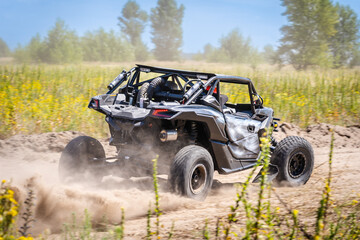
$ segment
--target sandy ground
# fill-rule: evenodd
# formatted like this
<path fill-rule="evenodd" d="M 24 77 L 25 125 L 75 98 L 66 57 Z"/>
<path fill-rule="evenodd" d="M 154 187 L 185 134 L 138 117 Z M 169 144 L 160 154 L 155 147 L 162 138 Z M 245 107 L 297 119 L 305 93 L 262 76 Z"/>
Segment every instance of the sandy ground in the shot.
<path fill-rule="evenodd" d="M 121 217 L 121 207 L 124 208 L 126 217 L 125 230 L 127 239 L 140 239 L 146 235 L 146 215 L 150 204 L 154 205 L 153 201 L 154 197 L 152 180 L 148 178 L 140 178 L 125 180 L 113 177 L 105 177 L 102 183 L 97 186 L 75 185 L 67 186 L 60 183 L 58 179 L 58 162 L 62 150 L 71 139 L 82 134 L 77 132 L 64 132 L 60 133 L 47 133 L 29 136 L 18 135 L 5 140 L 0 140 L 0 178 L 9 180 L 18 188 L 17 195 L 21 203 L 26 196 L 26 184 L 31 181 L 36 197 L 35 215 L 36 221 L 31 232 L 36 235 L 45 231 L 51 233 L 50 238 L 58 239 L 63 237 L 59 234 L 65 222 L 70 222 L 73 212 L 80 220 L 86 208 L 92 217 L 94 225 L 99 226 L 106 221 L 110 226 L 119 224 Z M 333 168 L 332 195 L 335 202 L 356 198 L 359 199 L 360 187 L 360 142 L 358 138 L 360 131 L 360 126 L 343 127 L 320 124 L 311 126 L 304 130 L 290 124 L 283 123 L 277 136 L 277 140 L 289 135 L 296 135 L 303 136 L 311 142 L 314 148 L 315 156 L 315 166 L 312 176 L 306 185 L 296 188 L 276 188 L 275 192 L 290 208 L 299 210 L 300 218 L 311 223 L 315 216 L 315 210 L 318 206 L 325 179 L 328 173 L 328 161 L 330 137 L 329 129 L 333 127 L 335 135 L 335 146 L 333 158 Z M 160 188 L 161 226 L 161 233 L 165 236 L 170 229 L 174 222 L 174 239 L 200 238 L 204 225 L 204 220 L 208 219 L 210 232 L 214 230 L 217 219 L 226 216 L 236 196 L 236 188 L 233 183 L 242 183 L 248 174 L 248 170 L 243 172 L 225 176 L 216 173 L 212 191 L 204 202 L 199 202 L 177 196 L 172 194 L 166 190 L 166 176 L 159 176 Z M 256 199 L 258 184 L 251 184 L 249 191 L 249 198 Z M 272 194 L 272 205 L 285 209 L 276 196 Z M 102 141 L 108 152 L 114 151 Z M 155 218 L 151 218 L 152 222 L 154 227 Z"/>

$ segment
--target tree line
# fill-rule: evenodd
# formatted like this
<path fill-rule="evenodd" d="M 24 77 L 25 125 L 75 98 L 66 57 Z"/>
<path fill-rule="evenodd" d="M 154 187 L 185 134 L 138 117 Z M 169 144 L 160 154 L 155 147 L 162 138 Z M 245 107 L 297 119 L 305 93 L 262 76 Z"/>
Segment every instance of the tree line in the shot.
<path fill-rule="evenodd" d="M 333 67 L 360 65 L 359 50 L 359 21 L 355 12 L 348 6 L 344 6 L 337 3 L 335 5 L 329 0 L 282 0 L 282 4 L 287 10 L 282 14 L 287 17 L 289 24 L 282 27 L 281 30 L 283 36 L 280 40 L 281 44 L 274 58 L 275 62 L 282 64 L 287 63 L 291 64 L 297 69 L 305 69 L 310 66 Z"/>
<path fill-rule="evenodd" d="M 86 61 L 143 61 L 153 58 L 166 61 L 175 61 L 181 59 L 182 33 L 181 26 L 185 9 L 183 5 L 178 5 L 175 0 L 158 0 L 156 7 L 151 9 L 150 14 L 140 8 L 139 4 L 134 0 L 129 0 L 124 6 L 118 19 L 121 32 L 106 31 L 102 28 L 92 32 L 88 32 L 80 37 L 61 20 L 57 20 L 54 27 L 48 31 L 47 35 L 43 38 L 36 34 L 26 46 L 20 46 L 11 52 L 4 41 L 0 38 L 0 56 L 13 56 L 18 62 L 35 62 L 62 63 Z M 206 43 L 202 51 L 192 56 L 196 60 L 204 60 L 210 62 L 225 62 L 246 63 L 254 66 L 260 62 L 265 62 L 282 65 L 291 64 L 297 69 L 305 69 L 312 66 L 329 67 L 349 67 L 360 65 L 359 22 L 357 14 L 348 6 L 344 6 L 338 3 L 334 4 L 331 0 L 282 0 L 282 4 L 286 9 L 283 15 L 287 17 L 288 23 L 280 29 L 282 34 L 279 47 L 275 48 L 267 44 L 261 52 L 251 44 L 251 39 L 243 36 L 238 29 L 232 30 L 225 36 L 219 39 L 219 48 Z M 151 22 L 151 40 L 155 48 L 150 52 L 141 37 L 147 23 Z"/>
<path fill-rule="evenodd" d="M 181 54 L 180 48 L 182 45 L 182 30 L 181 26 L 184 13 L 184 5 L 178 6 L 175 0 L 158 0 L 156 8 L 151 9 L 151 15 L 140 9 L 139 5 L 133 0 L 129 0 L 124 6 L 118 19 L 118 24 L 121 31 L 116 33 L 114 30 L 107 31 L 102 28 L 94 31 L 86 32 L 83 36 L 79 36 L 65 24 L 64 20 L 58 19 L 54 25 L 43 38 L 38 34 L 32 38 L 28 44 L 24 46 L 19 46 L 11 53 L 8 47 L 4 41 L 0 38 L 0 57 L 12 56 L 19 62 L 39 63 L 43 62 L 56 64 L 86 61 L 103 61 L 108 62 L 131 61 L 135 60 L 140 61 L 144 61 L 153 58 L 160 60 L 173 61 L 179 59 Z M 150 52 L 147 46 L 142 42 L 141 36 L 144 30 L 145 26 L 150 19 L 152 30 L 152 41 L 156 47 Z"/>

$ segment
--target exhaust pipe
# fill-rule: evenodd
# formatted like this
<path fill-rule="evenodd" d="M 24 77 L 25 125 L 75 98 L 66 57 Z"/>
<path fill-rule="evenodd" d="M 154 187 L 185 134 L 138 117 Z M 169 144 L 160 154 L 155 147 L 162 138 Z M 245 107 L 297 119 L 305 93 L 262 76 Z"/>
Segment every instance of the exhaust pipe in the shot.
<path fill-rule="evenodd" d="M 161 141 L 162 142 L 173 141 L 177 140 L 178 135 L 177 130 L 162 130 L 159 135 L 159 137 Z"/>

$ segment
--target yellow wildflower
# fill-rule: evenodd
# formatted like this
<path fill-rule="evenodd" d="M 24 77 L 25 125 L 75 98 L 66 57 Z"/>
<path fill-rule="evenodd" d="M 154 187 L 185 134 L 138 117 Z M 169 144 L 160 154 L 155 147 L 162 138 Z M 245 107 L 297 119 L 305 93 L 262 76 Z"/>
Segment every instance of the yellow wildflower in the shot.
<path fill-rule="evenodd" d="M 295 209 L 293 211 L 294 216 L 297 216 L 299 211 Z"/>

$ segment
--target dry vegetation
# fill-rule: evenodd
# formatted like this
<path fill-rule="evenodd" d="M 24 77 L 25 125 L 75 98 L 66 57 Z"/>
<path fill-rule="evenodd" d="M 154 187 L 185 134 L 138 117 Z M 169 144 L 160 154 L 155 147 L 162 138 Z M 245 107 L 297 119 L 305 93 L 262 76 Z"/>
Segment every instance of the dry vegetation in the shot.
<path fill-rule="evenodd" d="M 50 131 L 79 130 L 97 136 L 105 136 L 107 132 L 106 123 L 98 113 L 86 109 L 88 102 L 92 96 L 105 93 L 107 84 L 123 69 L 130 69 L 134 65 L 129 63 L 108 65 L 92 64 L 59 66 L 49 65 L 0 65 L 0 108 L 0 139 L 19 133 L 31 134 Z M 265 105 L 273 108 L 277 117 L 285 121 L 294 123 L 303 127 L 313 123 L 324 122 L 340 125 L 346 125 L 359 124 L 360 106 L 360 72 L 356 70 L 340 69 L 336 70 L 296 71 L 289 69 L 278 70 L 265 66 L 253 69 L 243 65 L 209 64 L 192 62 L 180 63 L 165 63 L 153 62 L 149 64 L 200 71 L 211 72 L 248 77 L 253 79 L 256 88 L 265 101 Z M 231 93 L 230 100 L 237 97 L 236 93 Z"/>
<path fill-rule="evenodd" d="M 0 137 L 5 138 L 18 133 L 30 134 L 50 131 L 77 130 L 86 132 L 90 135 L 104 136 L 107 132 L 107 126 L 101 115 L 86 109 L 90 97 L 106 92 L 106 86 L 123 68 L 128 69 L 134 64 L 94 65 L 80 65 L 55 66 L 43 65 L 0 65 Z M 322 70 L 299 72 L 289 69 L 278 70 L 265 66 L 254 69 L 241 65 L 230 65 L 195 63 L 155 63 L 151 64 L 207 72 L 214 72 L 249 77 L 253 79 L 258 92 L 264 97 L 265 105 L 274 108 L 277 117 L 304 127 L 312 123 L 321 122 L 331 122 L 332 124 L 345 125 L 359 124 L 360 106 L 360 72 L 356 70 Z M 210 229 L 205 219 L 202 239 L 356 239 L 360 237 L 359 213 L 360 205 L 355 199 L 335 206 L 330 197 L 331 183 L 331 171 L 325 181 L 324 190 L 317 211 L 317 216 L 313 224 L 306 226 L 298 214 L 298 210 L 288 208 L 285 203 L 282 213 L 270 204 L 270 195 L 275 193 L 262 175 L 257 201 L 253 202 L 247 199 L 247 187 L 255 169 L 239 189 L 235 203 L 229 203 L 229 216 L 220 216 L 215 229 Z M 3 180 L 0 193 L 0 239 L 24 239 L 14 226 L 14 221 L 18 214 L 18 205 L 10 186 Z M 90 217 L 86 211 L 82 226 L 77 220 L 65 226 L 62 237 L 68 239 L 99 239 L 91 224 Z M 162 233 L 160 228 L 161 224 L 161 207 L 158 202 L 157 179 L 154 174 L 155 205 L 154 213 L 157 221 L 151 225 L 150 218 L 153 213 L 149 210 L 147 238 L 173 238 L 173 232 Z M 122 220 L 119 226 L 101 235 L 101 239 L 123 239 L 125 231 L 123 213 Z M 267 164 L 269 159 L 267 154 L 269 143 L 267 139 L 262 139 L 263 155 L 261 160 Z M 331 170 L 333 146 L 332 145 L 328 163 Z M 232 99 L 239 97 L 234 93 L 230 93 Z"/>

